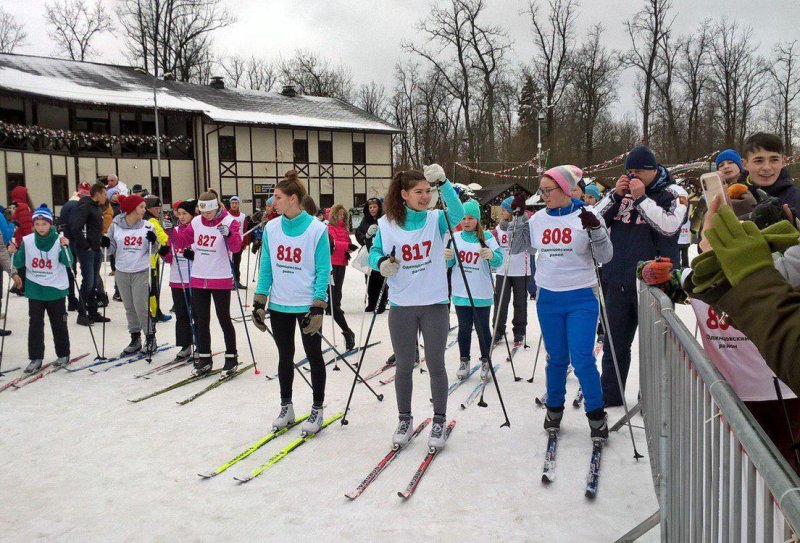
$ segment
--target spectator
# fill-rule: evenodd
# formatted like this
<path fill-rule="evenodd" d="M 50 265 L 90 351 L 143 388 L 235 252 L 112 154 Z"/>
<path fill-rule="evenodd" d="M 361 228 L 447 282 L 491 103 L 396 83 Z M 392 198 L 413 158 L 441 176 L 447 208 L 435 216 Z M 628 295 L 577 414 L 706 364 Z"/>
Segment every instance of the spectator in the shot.
<path fill-rule="evenodd" d="M 142 219 L 152 224 L 157 240 L 159 246 L 167 246 L 169 239 L 160 222 L 160 216 L 162 209 L 162 205 L 160 199 L 156 196 L 150 195 L 145 198 L 146 211 Z M 153 251 L 150 257 L 151 271 L 150 283 L 151 287 L 151 298 L 155 298 L 150 302 L 151 312 L 153 301 L 155 304 L 155 314 L 154 318 L 156 322 L 164 322 L 169 321 L 172 317 L 163 313 L 160 307 L 160 290 L 161 286 L 159 269 L 161 265 L 159 255 Z"/>
<path fill-rule="evenodd" d="M 96 289 L 99 281 L 101 260 L 100 243 L 103 231 L 103 213 L 101 207 L 106 201 L 106 192 L 103 183 L 97 183 L 91 187 L 89 194 L 81 197 L 70 222 L 71 235 L 75 242 L 77 257 L 81 269 L 82 279 L 80 290 L 81 305 L 79 307 L 78 325 L 89 326 L 95 322 L 109 322 L 109 319 L 99 314 L 96 296 Z"/>
<path fill-rule="evenodd" d="M 382 199 L 378 198 L 370 198 L 364 206 L 363 218 L 355 232 L 356 239 L 360 245 L 366 246 L 367 250 L 371 248 L 373 240 L 378 230 L 378 226 L 377 222 L 383 215 Z M 364 312 L 373 312 L 378 307 L 378 313 L 384 313 L 388 296 L 381 297 L 381 288 L 384 282 L 382 277 L 379 271 L 372 270 L 367 278 L 367 305 Z"/>
<path fill-rule="evenodd" d="M 745 154 L 744 165 L 749 173 L 747 181 L 752 187 L 762 189 L 768 196 L 775 197 L 795 211 L 800 210 L 800 189 L 794 186 L 792 179 L 786 167 L 786 159 L 782 139 L 775 135 L 764 133 L 755 133 L 745 141 Z"/>
<path fill-rule="evenodd" d="M 12 220 L 17 226 L 14 232 L 12 242 L 13 247 L 10 247 L 10 253 L 14 254 L 21 245 L 23 237 L 33 233 L 33 228 L 32 213 L 33 205 L 26 187 L 22 186 L 18 186 L 11 190 L 12 203 L 16 206 L 12 216 Z M 24 285 L 25 275 L 24 270 L 20 270 L 19 274 L 23 283 L 23 287 L 19 288 L 14 287 L 10 291 L 22 297 L 24 291 Z"/>
<path fill-rule="evenodd" d="M 593 206 L 597 204 L 597 202 L 601 200 L 602 194 L 598 186 L 594 183 L 586 184 L 584 197 L 583 199 L 589 206 Z"/>
<path fill-rule="evenodd" d="M 329 216 L 328 233 L 332 245 L 331 256 L 333 283 L 330 287 L 331 293 L 330 305 L 333 317 L 343 334 L 347 352 L 355 348 L 355 333 L 350 329 L 341 306 L 344 279 L 351 252 L 357 247 L 352 244 L 348 227 L 349 222 L 347 212 L 341 204 L 336 204 L 331 208 Z"/>

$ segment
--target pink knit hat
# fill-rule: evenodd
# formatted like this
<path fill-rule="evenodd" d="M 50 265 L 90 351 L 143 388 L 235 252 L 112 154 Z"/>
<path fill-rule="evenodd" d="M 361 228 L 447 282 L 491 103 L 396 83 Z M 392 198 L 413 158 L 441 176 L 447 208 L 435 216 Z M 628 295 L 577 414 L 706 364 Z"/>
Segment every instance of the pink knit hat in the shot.
<path fill-rule="evenodd" d="M 578 183 L 583 176 L 582 170 L 576 166 L 572 165 L 562 165 L 548 169 L 543 175 L 548 177 L 554 180 L 565 194 L 571 195 L 572 191 L 576 188 Z"/>

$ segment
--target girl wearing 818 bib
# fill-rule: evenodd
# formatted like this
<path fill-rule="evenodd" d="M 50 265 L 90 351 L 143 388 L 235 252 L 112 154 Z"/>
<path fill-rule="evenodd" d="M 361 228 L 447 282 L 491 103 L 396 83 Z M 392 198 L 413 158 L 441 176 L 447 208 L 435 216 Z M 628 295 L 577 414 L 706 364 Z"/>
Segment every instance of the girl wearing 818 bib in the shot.
<path fill-rule="evenodd" d="M 567 372 L 570 362 L 574 368 L 585 397 L 585 407 L 592 438 L 607 439 L 608 433 L 600 378 L 593 353 L 600 304 L 594 289 L 598 288 L 593 257 L 602 265 L 612 258 L 613 251 L 607 232 L 600 218 L 581 201 L 570 196 L 582 176 L 582 170 L 572 165 L 553 167 L 544 173 L 539 191 L 546 205 L 546 211 L 535 214 L 519 233 L 520 246 L 514 241 L 514 252 L 527 250 L 532 245 L 538 252 L 535 278 L 539 292 L 537 296 L 537 312 L 547 354 L 547 411 L 544 426 L 547 431 L 558 431 L 563 413 Z"/>
<path fill-rule="evenodd" d="M 395 384 L 399 416 L 399 424 L 392 441 L 399 448 L 407 444 L 414 430 L 411 408 L 413 366 L 416 358 L 417 333 L 421 331 L 424 342 L 434 410 L 433 422 L 428 445 L 440 450 L 445 444 L 444 431 L 446 414 L 448 381 L 444 363 L 444 354 L 449 325 L 447 276 L 444 255 L 444 236 L 447 231 L 447 223 L 443 211 L 427 210 L 431 200 L 432 185 L 437 186 L 446 204 L 449 221 L 454 225 L 461 221 L 464 215 L 464 209 L 455 191 L 438 164 L 426 166 L 425 173 L 413 170 L 395 173 L 385 199 L 385 215 L 378 220 L 378 231 L 370 251 L 369 265 L 387 278 L 391 308 L 388 321 L 391 340 L 396 357 L 396 377 Z"/>

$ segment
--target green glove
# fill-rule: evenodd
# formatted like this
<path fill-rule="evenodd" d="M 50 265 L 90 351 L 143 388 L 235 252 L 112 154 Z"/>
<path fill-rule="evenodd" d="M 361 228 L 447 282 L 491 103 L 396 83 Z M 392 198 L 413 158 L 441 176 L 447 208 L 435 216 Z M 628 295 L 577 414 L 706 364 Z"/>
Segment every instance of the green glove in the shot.
<path fill-rule="evenodd" d="M 712 250 L 699 255 L 692 260 L 691 265 L 693 272 L 691 277 L 691 281 L 694 286 L 694 291 L 699 293 L 703 292 L 726 279 L 724 273 L 720 267 L 716 254 Z"/>
<path fill-rule="evenodd" d="M 708 230 L 707 237 L 726 277 L 734 288 L 744 278 L 761 269 L 774 266 L 769 245 L 755 224 L 749 221 L 740 223 L 733 212 L 729 207 L 724 206 L 712 220 L 712 228 Z"/>

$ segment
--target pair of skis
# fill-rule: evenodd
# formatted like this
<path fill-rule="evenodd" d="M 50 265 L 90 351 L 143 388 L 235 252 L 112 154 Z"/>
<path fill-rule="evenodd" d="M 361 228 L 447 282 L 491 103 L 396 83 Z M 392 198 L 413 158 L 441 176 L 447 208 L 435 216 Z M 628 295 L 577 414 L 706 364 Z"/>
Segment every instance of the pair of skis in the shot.
<path fill-rule="evenodd" d="M 462 410 L 467 408 L 476 398 L 482 395 L 487 385 L 491 381 L 487 380 L 485 381 L 481 380 L 473 389 L 461 405 Z M 500 369 L 500 365 L 496 363 L 493 367 L 495 376 L 495 378 Z M 479 402 L 479 406 L 480 405 L 485 407 L 486 405 Z"/>
<path fill-rule="evenodd" d="M 602 452 L 605 440 L 603 439 L 592 439 L 593 444 L 590 459 L 589 470 L 587 475 L 585 491 L 585 497 L 592 500 L 596 497 L 598 490 Z M 558 440 L 558 430 L 552 429 L 548 431 L 548 438 L 544 464 L 542 475 L 542 482 L 547 485 L 551 484 L 555 479 L 556 459 Z"/>
<path fill-rule="evenodd" d="M 54 362 L 51 362 L 44 365 L 38 370 L 29 374 L 24 374 L 0 386 L 0 392 L 10 388 L 18 389 L 41 379 L 48 375 L 62 369 L 54 367 Z M 67 363 L 68 366 L 84 358 L 90 354 L 85 352 L 84 354 L 71 358 Z"/>
<path fill-rule="evenodd" d="M 393 447 L 377 464 L 353 491 L 346 493 L 345 496 L 352 501 L 362 494 L 366 489 L 388 466 L 404 448 Z M 414 493 L 425 473 L 435 458 L 441 451 L 437 449 L 429 449 L 426 455 L 404 491 L 398 491 L 398 496 L 404 499 L 409 499 Z M 414 431 L 408 444 L 425 429 L 432 419 L 428 418 L 419 425 Z M 456 424 L 456 420 L 451 420 L 445 429 L 445 440 L 447 440 Z"/>
<path fill-rule="evenodd" d="M 145 359 L 149 356 L 158 353 L 163 352 L 173 347 L 173 344 L 160 344 L 155 350 L 150 353 L 144 351 L 140 351 L 132 355 L 121 359 L 113 365 L 105 367 L 101 369 L 89 368 L 89 372 L 96 374 L 106 372 L 114 368 L 133 363 L 140 360 Z"/>

